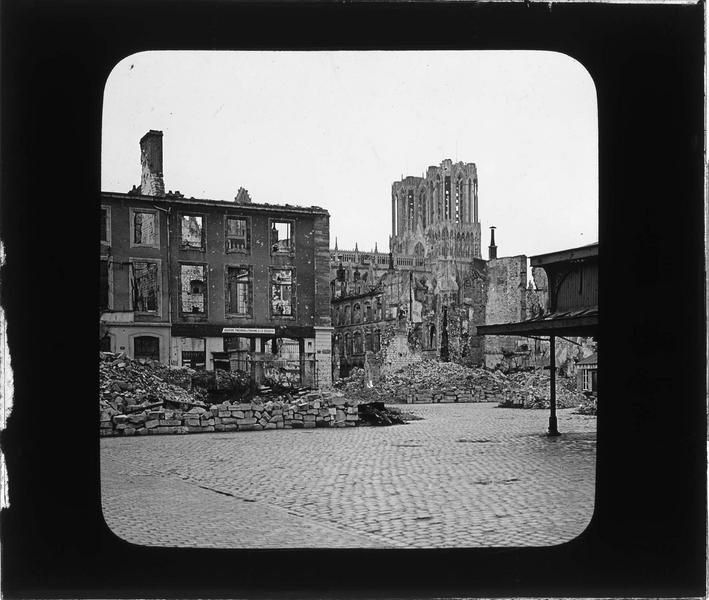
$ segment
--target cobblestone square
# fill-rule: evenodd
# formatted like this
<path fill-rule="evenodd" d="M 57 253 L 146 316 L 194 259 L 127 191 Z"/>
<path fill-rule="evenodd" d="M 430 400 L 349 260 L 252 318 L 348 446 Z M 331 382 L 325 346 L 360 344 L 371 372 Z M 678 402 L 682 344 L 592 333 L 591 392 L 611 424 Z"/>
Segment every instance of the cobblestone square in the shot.
<path fill-rule="evenodd" d="M 495 404 L 451 404 L 411 405 L 401 407 L 424 418 L 400 426 L 284 430 L 100 439 L 103 514 L 110 529 L 120 537 L 135 544 L 186 547 L 249 548 L 423 548 L 554 545 L 571 540 L 585 529 L 593 513 L 595 481 L 596 417 L 576 415 L 570 409 L 558 411 L 560 438 L 545 437 L 548 411 L 497 408 Z"/>

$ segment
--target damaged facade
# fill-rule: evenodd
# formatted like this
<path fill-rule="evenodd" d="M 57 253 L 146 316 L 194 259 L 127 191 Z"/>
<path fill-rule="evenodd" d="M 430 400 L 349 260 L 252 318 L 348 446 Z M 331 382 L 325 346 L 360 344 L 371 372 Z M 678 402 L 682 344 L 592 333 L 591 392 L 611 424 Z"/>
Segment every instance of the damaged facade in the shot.
<path fill-rule="evenodd" d="M 102 349 L 126 353 L 133 358 L 151 358 L 170 365 L 209 369 L 233 366 L 253 371 L 258 381 L 269 375 L 305 385 L 328 386 L 331 380 L 331 339 L 329 269 L 329 212 L 317 207 L 255 204 L 242 187 L 233 202 L 186 198 L 178 192 L 165 192 L 162 177 L 162 132 L 150 131 L 140 140 L 142 173 L 141 185 L 126 193 L 101 192 L 100 320 Z"/>
<path fill-rule="evenodd" d="M 546 305 L 546 280 L 543 269 L 534 269 L 532 282 L 527 278 L 528 260 L 526 256 L 498 257 L 493 228 L 486 261 L 481 256 L 481 227 L 478 217 L 478 178 L 475 164 L 444 160 L 438 167 L 429 167 L 424 177 L 406 177 L 392 185 L 392 232 L 389 252 L 361 252 L 356 244 L 355 250 L 340 250 L 337 245 L 330 253 L 330 283 L 333 327 L 333 374 L 345 377 L 353 367 L 365 368 L 370 379 L 426 358 L 433 358 L 473 366 L 521 368 L 546 364 L 549 352 L 548 343 L 515 336 L 479 336 L 476 328 L 485 324 L 517 321 L 543 310 Z M 580 338 L 558 343 L 556 352 L 568 356 L 569 362 L 592 351 Z"/>

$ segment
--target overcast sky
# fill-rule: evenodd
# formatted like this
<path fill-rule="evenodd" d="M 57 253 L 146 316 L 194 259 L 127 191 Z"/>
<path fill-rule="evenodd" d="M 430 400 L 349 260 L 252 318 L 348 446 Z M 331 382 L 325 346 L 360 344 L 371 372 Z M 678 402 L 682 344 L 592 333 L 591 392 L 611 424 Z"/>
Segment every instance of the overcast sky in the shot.
<path fill-rule="evenodd" d="M 102 152 L 102 190 L 124 192 L 140 182 L 139 138 L 150 129 L 163 130 L 165 188 L 198 198 L 233 200 L 240 186 L 247 188 L 254 202 L 317 205 L 331 212 L 331 247 L 337 235 L 339 248 L 373 249 L 387 250 L 391 226 L 391 183 L 404 175 L 422 175 L 429 165 L 438 165 L 444 158 L 476 163 L 479 181 L 479 217 L 483 230 L 482 252 L 486 259 L 490 225 L 496 226 L 497 255 L 536 254 L 597 242 L 598 199 L 597 194 L 597 107 L 594 83 L 581 64 L 562 54 L 543 52 L 473 52 L 165 52 L 138 53 L 121 61 L 111 72 L 105 87 Z"/>

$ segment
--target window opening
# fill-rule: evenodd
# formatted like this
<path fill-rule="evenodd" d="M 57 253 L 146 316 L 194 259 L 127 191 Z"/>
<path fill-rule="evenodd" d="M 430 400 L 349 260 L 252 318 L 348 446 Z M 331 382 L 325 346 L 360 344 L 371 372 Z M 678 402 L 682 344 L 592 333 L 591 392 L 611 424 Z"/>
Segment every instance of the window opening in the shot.
<path fill-rule="evenodd" d="M 362 337 L 362 333 L 358 331 L 354 333 L 354 354 L 362 354 L 363 352 Z"/>
<path fill-rule="evenodd" d="M 134 236 L 133 243 L 137 245 L 157 245 L 157 238 L 156 217 L 155 213 L 135 211 L 134 216 Z"/>
<path fill-rule="evenodd" d="M 198 249 L 200 250 L 204 248 L 204 240 L 203 217 L 198 215 L 182 215 L 181 222 L 181 244 L 183 249 Z"/>
<path fill-rule="evenodd" d="M 138 336 L 134 338 L 134 359 L 147 359 L 160 361 L 160 342 L 159 338 L 152 336 Z"/>
<path fill-rule="evenodd" d="M 107 260 L 100 260 L 100 268 L 99 281 L 100 285 L 99 306 L 100 310 L 107 310 L 109 307 L 109 265 Z"/>
<path fill-rule="evenodd" d="M 181 353 L 181 360 L 182 366 L 200 370 L 206 369 L 206 343 L 204 338 L 182 338 L 180 343 Z"/>
<path fill-rule="evenodd" d="M 250 314 L 250 290 L 251 284 L 250 271 L 249 267 L 227 267 L 227 314 L 246 315 Z"/>
<path fill-rule="evenodd" d="M 158 264 L 154 262 L 140 261 L 131 263 L 132 280 L 131 284 L 132 294 L 132 310 L 138 312 L 156 312 L 158 309 Z"/>
<path fill-rule="evenodd" d="M 202 265 L 180 265 L 181 271 L 180 270 L 181 281 L 181 309 L 183 313 L 201 314 L 205 314 L 205 302 L 206 288 L 204 278 L 206 268 Z"/>
<path fill-rule="evenodd" d="M 100 241 L 105 242 L 109 242 L 109 213 L 108 208 L 102 207 L 101 210 L 100 235 Z"/>
<path fill-rule="evenodd" d="M 272 253 L 289 253 L 293 252 L 294 243 L 293 242 L 293 231 L 292 222 L 288 221 L 272 221 L 271 236 L 271 247 Z"/>
<path fill-rule="evenodd" d="M 272 316 L 293 316 L 292 296 L 293 274 L 291 269 L 280 269 L 272 271 L 271 291 L 272 307 Z"/>
<path fill-rule="evenodd" d="M 247 230 L 247 220 L 243 218 L 228 217 L 226 223 L 226 248 L 227 252 L 234 252 L 247 251 L 248 249 Z"/>

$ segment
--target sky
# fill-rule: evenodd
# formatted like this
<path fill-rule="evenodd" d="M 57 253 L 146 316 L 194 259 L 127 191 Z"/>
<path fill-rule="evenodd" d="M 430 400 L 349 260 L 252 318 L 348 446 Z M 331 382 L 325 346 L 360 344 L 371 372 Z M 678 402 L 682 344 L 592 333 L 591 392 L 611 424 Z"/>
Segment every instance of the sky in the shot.
<path fill-rule="evenodd" d="M 134 54 L 118 63 L 108 77 L 104 93 L 102 149 L 102 191 L 123 192 L 140 183 L 140 138 L 150 129 L 163 131 L 163 170 L 166 190 L 178 190 L 187 197 L 233 200 L 240 186 L 248 190 L 253 202 L 325 207 L 330 213 L 331 245 L 342 249 L 387 250 L 391 226 L 391 184 L 406 175 L 422 176 L 429 165 L 439 165 L 443 159 L 476 163 L 479 183 L 479 217 L 482 229 L 482 254 L 486 259 L 490 225 L 494 227 L 499 256 L 532 255 L 589 244 L 598 241 L 598 136 L 596 91 L 591 77 L 580 63 L 561 53 L 521 51 L 425 51 L 209 52 L 163 51 Z"/>

